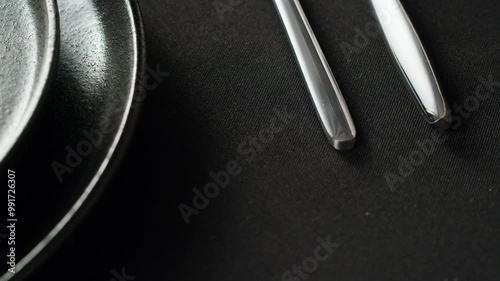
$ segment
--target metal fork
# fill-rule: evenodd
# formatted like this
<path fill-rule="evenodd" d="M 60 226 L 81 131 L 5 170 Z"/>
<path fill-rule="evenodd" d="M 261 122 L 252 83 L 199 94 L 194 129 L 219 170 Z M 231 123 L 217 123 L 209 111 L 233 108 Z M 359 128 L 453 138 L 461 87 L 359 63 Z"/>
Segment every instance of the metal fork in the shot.
<path fill-rule="evenodd" d="M 356 130 L 352 119 L 339 87 L 335 79 L 313 32 L 302 8 L 298 0 L 273 0 L 289 38 L 291 44 L 316 109 L 318 115 L 322 123 L 323 130 L 333 147 L 338 150 L 350 150 L 354 145 L 356 137 Z"/>
<path fill-rule="evenodd" d="M 447 127 L 451 121 L 450 110 L 446 102 L 435 74 L 427 55 L 417 34 L 408 16 L 399 0 L 370 0 L 375 15 L 380 24 L 387 43 L 392 53 L 394 59 L 422 114 L 428 123 L 443 127 Z"/>

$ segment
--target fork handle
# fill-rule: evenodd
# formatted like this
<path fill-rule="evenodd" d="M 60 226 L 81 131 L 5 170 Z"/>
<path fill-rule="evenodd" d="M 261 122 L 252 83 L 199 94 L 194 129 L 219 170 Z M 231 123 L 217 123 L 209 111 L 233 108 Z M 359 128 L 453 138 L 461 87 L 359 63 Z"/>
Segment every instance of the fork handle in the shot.
<path fill-rule="evenodd" d="M 317 112 L 322 124 L 323 129 L 331 144 L 338 150 L 347 150 L 353 147 L 356 136 L 356 130 L 352 119 L 339 87 L 335 79 L 313 32 L 301 6 L 298 0 L 274 0 L 274 3 L 288 36 Z"/>
<path fill-rule="evenodd" d="M 375 15 L 380 25 L 393 57 L 396 63 L 422 114 L 428 123 L 446 127 L 451 121 L 450 110 L 446 102 L 435 74 L 427 55 L 417 34 L 404 8 L 399 0 L 370 0 Z"/>

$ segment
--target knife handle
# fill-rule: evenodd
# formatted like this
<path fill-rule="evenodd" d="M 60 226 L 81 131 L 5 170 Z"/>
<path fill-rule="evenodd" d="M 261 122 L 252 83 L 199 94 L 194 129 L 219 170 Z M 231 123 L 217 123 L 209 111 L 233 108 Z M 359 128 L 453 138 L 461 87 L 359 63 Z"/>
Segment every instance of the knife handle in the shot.
<path fill-rule="evenodd" d="M 380 25 L 385 38 L 394 59 L 408 87 L 412 93 L 419 108 L 428 123 L 444 127 L 448 126 L 451 121 L 450 110 L 446 102 L 435 74 L 427 55 L 417 34 L 404 8 L 399 0 L 370 0 L 375 15 Z"/>
<path fill-rule="evenodd" d="M 334 77 L 300 4 L 298 0 L 274 0 L 274 3 L 288 36 L 317 112 L 322 124 L 323 129 L 331 144 L 338 150 L 348 150 L 354 146 L 356 135 L 356 130 L 352 119 L 339 87 Z"/>

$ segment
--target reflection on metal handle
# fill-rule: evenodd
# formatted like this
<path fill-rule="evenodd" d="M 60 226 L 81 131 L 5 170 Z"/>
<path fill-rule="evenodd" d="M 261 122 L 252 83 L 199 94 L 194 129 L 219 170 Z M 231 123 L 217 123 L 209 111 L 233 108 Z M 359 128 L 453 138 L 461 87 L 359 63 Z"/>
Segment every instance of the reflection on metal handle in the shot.
<path fill-rule="evenodd" d="M 348 150 L 354 146 L 356 135 L 356 131 L 351 117 L 341 92 L 319 45 L 298 0 L 273 0 L 286 30 L 314 103 L 319 117 L 321 119 L 323 128 L 331 144 L 338 150 Z"/>
<path fill-rule="evenodd" d="M 431 65 L 419 38 L 412 24 L 399 0 L 370 0 L 375 14 L 381 26 L 389 47 L 396 62 L 406 82 L 413 94 L 419 107 L 427 122 L 433 124 L 440 126 L 446 126 L 450 121 L 450 110 L 446 103 Z"/>

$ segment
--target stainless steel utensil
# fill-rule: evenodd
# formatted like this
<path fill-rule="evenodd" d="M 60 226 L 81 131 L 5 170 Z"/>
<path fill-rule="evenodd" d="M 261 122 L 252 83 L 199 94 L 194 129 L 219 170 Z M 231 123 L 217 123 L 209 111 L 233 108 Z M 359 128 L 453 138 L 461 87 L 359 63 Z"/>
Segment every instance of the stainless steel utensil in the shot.
<path fill-rule="evenodd" d="M 411 22 L 399 0 L 370 0 L 375 15 L 380 24 L 388 45 L 391 50 L 396 63 L 415 99 L 423 115 L 428 123 L 446 127 L 451 121 L 450 110 L 445 100 L 433 69 L 427 55 L 415 30 Z"/>
<path fill-rule="evenodd" d="M 339 87 L 334 77 L 307 19 L 298 0 L 274 0 L 275 6 L 280 16 L 289 38 L 310 93 L 323 127 L 324 131 L 334 148 L 338 150 L 346 150 L 350 149 L 354 146 L 356 135 L 356 130 L 352 119 Z"/>

